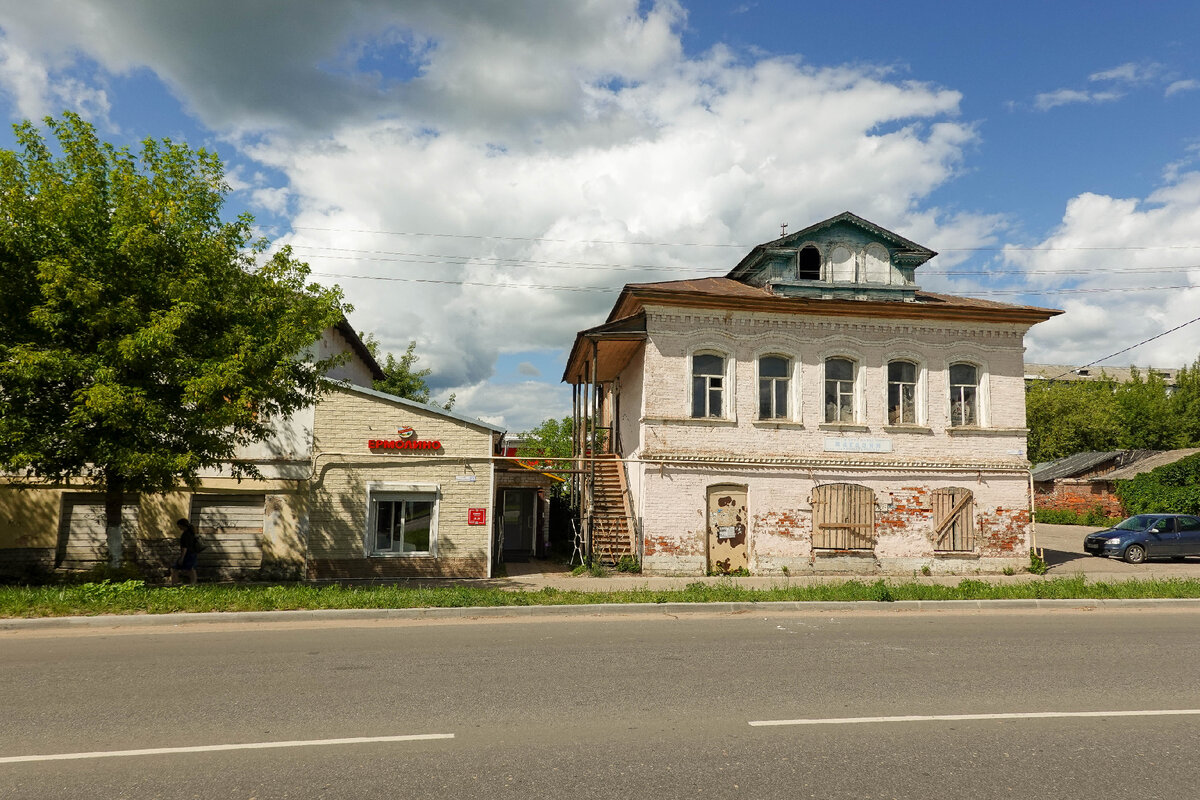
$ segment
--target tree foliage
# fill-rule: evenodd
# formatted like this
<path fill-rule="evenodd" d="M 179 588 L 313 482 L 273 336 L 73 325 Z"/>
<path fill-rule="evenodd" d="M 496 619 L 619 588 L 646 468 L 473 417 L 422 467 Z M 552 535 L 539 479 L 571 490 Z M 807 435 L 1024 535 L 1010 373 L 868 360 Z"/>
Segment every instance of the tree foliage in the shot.
<path fill-rule="evenodd" d="M 75 114 L 45 119 L 59 154 L 29 120 L 14 126 L 19 149 L 0 151 L 0 433 L 0 468 L 40 479 L 82 478 L 105 491 L 113 562 L 120 560 L 119 509 L 124 492 L 160 492 L 194 479 L 199 470 L 230 462 L 239 446 L 268 437 L 275 421 L 315 401 L 332 360 L 318 361 L 300 357 L 344 312 L 340 291 L 307 282 L 309 270 L 285 248 L 266 258 L 266 241 L 252 239 L 250 216 L 223 222 L 220 212 L 228 189 L 217 154 L 167 140 L 146 139 L 136 154 L 100 141 L 91 125 Z M 252 465 L 232 462 L 235 476 L 255 474 Z"/>
<path fill-rule="evenodd" d="M 430 368 L 418 369 L 415 366 L 420 357 L 416 352 L 416 341 L 411 339 L 404 354 L 398 358 L 389 352 L 380 364 L 385 378 L 373 382 L 373 389 L 389 394 L 427 404 L 431 402 L 431 393 L 425 378 L 433 372 Z M 365 346 L 378 361 L 379 342 L 371 333 L 363 338 Z M 453 407 L 456 397 L 452 394 L 442 407 L 448 411 Z"/>
<path fill-rule="evenodd" d="M 1190 366 L 1179 369 L 1173 391 L 1160 375 L 1152 371 L 1144 375 L 1134 368 L 1124 384 L 1103 376 L 1100 380 L 1063 382 L 1035 381 L 1026 390 L 1029 459 L 1035 463 L 1054 460 L 1080 452 L 1122 449 L 1147 449 L 1162 450 L 1200 446 L 1200 358 Z"/>
<path fill-rule="evenodd" d="M 560 420 L 553 418 L 548 418 L 531 430 L 521 434 L 522 442 L 517 451 L 517 456 L 532 458 L 573 458 L 573 432 L 574 426 L 572 417 L 565 417 Z"/>

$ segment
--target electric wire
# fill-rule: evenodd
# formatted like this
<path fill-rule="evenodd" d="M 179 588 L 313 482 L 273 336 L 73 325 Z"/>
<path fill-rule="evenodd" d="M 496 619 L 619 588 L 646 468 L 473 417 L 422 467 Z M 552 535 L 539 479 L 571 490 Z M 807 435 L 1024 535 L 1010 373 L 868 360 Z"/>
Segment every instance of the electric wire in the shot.
<path fill-rule="evenodd" d="M 733 248 L 748 250 L 756 246 L 736 243 L 673 242 L 644 241 L 569 239 L 545 237 L 478 234 L 440 233 L 430 232 L 310 226 L 291 226 L 293 230 L 302 230 L 339 233 L 339 232 L 412 237 L 564 243 L 571 244 L 599 244 L 668 247 Z M 1019 251 L 1023 252 L 1102 251 L 1176 249 L 1187 249 L 1200 250 L 1200 243 L 1195 244 L 1084 246 L 1032 246 L 1028 247 L 1008 245 L 985 247 L 943 247 L 939 252 L 992 252 Z"/>
<path fill-rule="evenodd" d="M 1114 357 L 1130 351 L 1142 345 L 1163 337 L 1178 330 L 1194 323 L 1200 320 L 1199 316 L 1188 321 L 1155 335 L 1135 344 L 1086 364 L 1072 369 L 1051 378 L 1049 380 L 1055 380 L 1066 376 L 1072 374 L 1077 370 L 1093 366 Z"/>

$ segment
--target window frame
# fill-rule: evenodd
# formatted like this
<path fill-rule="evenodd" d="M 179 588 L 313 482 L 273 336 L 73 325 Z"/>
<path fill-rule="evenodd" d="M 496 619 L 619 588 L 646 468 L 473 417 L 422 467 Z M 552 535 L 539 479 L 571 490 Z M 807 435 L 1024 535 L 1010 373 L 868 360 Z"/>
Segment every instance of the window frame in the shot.
<path fill-rule="evenodd" d="M 828 282 L 828 277 L 825 262 L 825 254 L 820 245 L 814 241 L 807 241 L 799 246 L 797 250 L 796 265 L 796 280 L 816 282 Z M 801 253 L 810 248 L 817 252 L 817 278 L 805 277 L 801 268 Z"/>
<path fill-rule="evenodd" d="M 921 427 L 927 425 L 927 405 L 925 401 L 926 369 L 923 360 L 911 353 L 896 353 L 888 356 L 883 364 L 884 392 L 883 404 L 885 424 L 889 427 Z M 890 375 L 891 364 L 898 362 L 910 364 L 914 367 L 913 397 L 914 417 L 912 421 L 892 422 L 891 417 L 891 395 L 892 381 Z"/>
<path fill-rule="evenodd" d="M 861 401 L 862 367 L 861 360 L 841 351 L 822 356 L 821 361 L 822 379 L 820 384 L 821 388 L 821 404 L 822 410 L 821 417 L 823 424 L 832 425 L 862 425 Z M 851 420 L 840 419 L 834 420 L 829 420 L 828 395 L 828 363 L 832 360 L 841 360 L 849 362 L 851 366 L 850 395 Z M 840 402 L 836 404 L 840 412 L 841 406 Z M 843 379 L 832 379 L 841 382 Z M 838 397 L 843 395 L 839 390 Z"/>
<path fill-rule="evenodd" d="M 363 541 L 364 556 L 370 558 L 436 558 L 438 549 L 438 520 L 441 497 L 439 484 L 413 484 L 373 483 L 367 485 L 366 510 L 366 522 Z M 397 502 L 430 502 L 429 533 L 429 543 L 428 550 L 413 551 L 381 550 L 376 547 L 379 504 Z M 393 542 L 395 536 L 393 526 Z"/>
<path fill-rule="evenodd" d="M 703 344 L 690 349 L 685 360 L 687 392 L 685 414 L 686 418 L 697 420 L 734 420 L 735 399 L 733 373 L 734 359 L 731 353 L 723 348 L 709 344 Z M 704 376 L 708 377 L 719 377 L 722 383 L 720 387 L 722 407 L 721 413 L 717 415 L 709 414 L 702 416 L 695 415 L 695 369 L 694 362 L 696 357 L 707 355 L 722 358 L 722 373 L 718 376 Z M 710 383 L 706 381 L 705 398 L 705 408 L 707 412 L 712 388 Z"/>
<path fill-rule="evenodd" d="M 755 380 L 755 420 L 765 422 L 785 422 L 798 420 L 800 416 L 798 387 L 800 366 L 799 359 L 778 349 L 768 349 L 755 354 L 754 358 Z M 786 407 L 784 413 L 769 417 L 762 416 L 762 384 L 764 380 L 772 381 L 772 405 L 777 398 L 775 386 L 779 381 L 786 381 L 786 388 L 784 398 Z M 761 361 L 767 358 L 776 358 L 785 361 L 787 366 L 786 375 L 782 377 L 771 376 L 765 377 L 761 375 Z"/>
<path fill-rule="evenodd" d="M 945 374 L 947 403 L 946 410 L 947 428 L 960 430 L 987 427 L 987 370 L 985 364 L 979 359 L 968 356 L 954 358 L 947 361 Z M 952 368 L 960 365 L 966 365 L 975 368 L 975 397 L 974 422 L 969 424 L 959 424 L 955 422 L 954 408 L 955 404 L 955 386 L 952 382 L 951 373 Z M 969 384 L 958 384 L 958 386 L 966 386 Z"/>

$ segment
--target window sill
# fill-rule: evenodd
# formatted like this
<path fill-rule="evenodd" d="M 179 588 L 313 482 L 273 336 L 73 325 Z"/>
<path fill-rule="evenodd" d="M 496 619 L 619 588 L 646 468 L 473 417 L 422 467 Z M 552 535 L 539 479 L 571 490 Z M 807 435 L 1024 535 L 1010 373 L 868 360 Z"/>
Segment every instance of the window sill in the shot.
<path fill-rule="evenodd" d="M 884 432 L 894 434 L 913 434 L 930 435 L 934 432 L 931 427 L 913 424 L 914 425 L 885 425 L 883 428 Z"/>
<path fill-rule="evenodd" d="M 657 424 L 734 427 L 738 424 L 736 419 L 709 417 L 645 417 L 641 419 L 641 424 Z"/>
<path fill-rule="evenodd" d="M 397 558 L 404 559 L 419 559 L 436 558 L 436 554 L 429 552 L 413 552 L 411 553 L 371 553 L 366 557 L 371 558 L 393 559 Z"/>
<path fill-rule="evenodd" d="M 781 419 L 775 420 L 763 419 L 751 420 L 751 425 L 758 428 L 802 430 L 806 427 L 800 422 L 792 421 Z"/>
<path fill-rule="evenodd" d="M 946 428 L 946 433 L 953 436 L 1002 436 L 1025 435 L 1030 431 L 1026 428 L 990 428 L 974 426 L 950 426 Z"/>
<path fill-rule="evenodd" d="M 935 551 L 933 555 L 934 559 L 947 559 L 978 560 L 982 557 L 978 552 L 972 551 Z"/>
<path fill-rule="evenodd" d="M 869 558 L 874 559 L 874 553 L 873 549 L 818 549 L 814 548 L 812 554 L 814 558 L 854 557 L 863 558 Z"/>
<path fill-rule="evenodd" d="M 862 432 L 869 432 L 871 428 L 867 425 L 852 423 L 822 423 L 818 425 L 818 429 L 825 431 Z"/>

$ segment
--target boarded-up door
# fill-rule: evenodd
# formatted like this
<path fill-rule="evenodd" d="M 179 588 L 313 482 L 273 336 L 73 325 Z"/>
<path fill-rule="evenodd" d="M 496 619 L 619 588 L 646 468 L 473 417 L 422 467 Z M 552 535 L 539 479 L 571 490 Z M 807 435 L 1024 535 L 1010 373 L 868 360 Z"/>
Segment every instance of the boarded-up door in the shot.
<path fill-rule="evenodd" d="M 875 496 L 873 491 L 866 486 L 844 483 L 815 486 L 812 495 L 813 521 L 813 547 L 820 549 L 849 550 L 856 549 L 872 549 L 874 544 L 874 526 Z"/>
<path fill-rule="evenodd" d="M 748 523 L 746 486 L 721 485 L 709 487 L 707 496 L 708 536 L 708 572 L 727 573 L 748 567 L 747 533 Z"/>
<path fill-rule="evenodd" d="M 940 551 L 973 551 L 975 547 L 973 525 L 973 493 L 966 488 L 953 487 L 934 490 L 931 494 L 934 522 L 934 549 Z"/>
<path fill-rule="evenodd" d="M 88 570 L 98 565 L 110 563 L 105 517 L 105 506 L 103 496 L 96 494 L 65 494 L 63 500 L 56 555 L 56 565 L 67 570 Z M 139 523 L 138 504 L 130 498 L 122 508 L 122 538 L 123 560 L 136 561 L 136 533 Z"/>
<path fill-rule="evenodd" d="M 200 552 L 197 568 L 215 570 L 229 574 L 242 573 L 259 569 L 262 563 L 262 544 L 265 504 L 265 496 L 260 494 L 245 495 L 194 495 L 192 500 L 191 521 L 206 548 Z"/>

